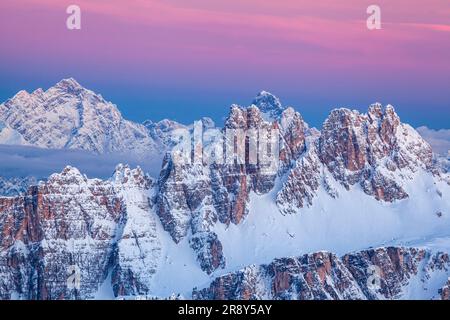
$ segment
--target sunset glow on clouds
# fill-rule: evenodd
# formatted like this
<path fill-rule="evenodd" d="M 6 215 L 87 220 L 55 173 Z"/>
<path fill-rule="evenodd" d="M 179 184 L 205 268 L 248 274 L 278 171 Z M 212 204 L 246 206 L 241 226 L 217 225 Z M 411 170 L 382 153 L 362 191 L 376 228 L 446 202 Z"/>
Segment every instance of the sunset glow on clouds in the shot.
<path fill-rule="evenodd" d="M 366 8 L 374 1 L 356 0 L 334 1 L 301 1 L 297 0 L 271 1 L 141 0 L 127 1 L 75 0 L 69 1 L 3 0 L 0 5 L 0 24 L 2 47 L 0 54 L 1 101 L 23 88 L 47 87 L 64 77 L 73 76 L 82 84 L 99 92 L 117 104 L 126 116 L 136 119 L 171 117 L 187 122 L 204 115 L 211 115 L 217 120 L 226 113 L 227 107 L 231 102 L 246 103 L 261 89 L 272 91 L 287 103 L 294 104 L 310 123 L 322 118 L 331 108 L 342 105 L 362 108 L 374 101 L 394 104 L 402 117 L 414 124 L 438 128 L 445 126 L 445 115 L 450 120 L 450 2 L 446 0 L 416 1 L 376 1 L 381 8 L 382 30 L 369 31 L 366 27 Z M 82 30 L 70 31 L 65 28 L 66 8 L 70 4 L 78 4 L 82 11 Z"/>

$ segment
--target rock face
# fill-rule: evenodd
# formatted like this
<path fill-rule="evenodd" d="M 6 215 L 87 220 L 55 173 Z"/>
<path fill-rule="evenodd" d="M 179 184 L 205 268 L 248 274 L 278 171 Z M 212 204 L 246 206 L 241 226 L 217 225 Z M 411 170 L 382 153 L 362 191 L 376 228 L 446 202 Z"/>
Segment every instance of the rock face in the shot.
<path fill-rule="evenodd" d="M 148 193 L 154 186 L 154 182 L 139 168 L 132 170 L 126 166 L 121 165 L 117 167 L 113 180 L 114 188 L 120 198 L 126 209 L 124 214 L 121 218 L 120 231 L 116 236 L 117 241 L 114 246 L 114 251 L 112 261 L 112 285 L 115 296 L 127 296 L 146 295 L 150 293 L 150 285 L 160 258 L 162 254 L 162 245 L 158 235 L 156 226 L 157 222 L 157 218 L 151 210 L 153 204 Z"/>
<path fill-rule="evenodd" d="M 449 280 L 447 282 L 439 291 L 442 300 L 450 300 L 450 277 Z"/>
<path fill-rule="evenodd" d="M 291 214 L 296 213 L 299 208 L 311 205 L 321 184 L 327 185 L 326 176 L 321 177 L 324 170 L 317 153 L 317 149 L 314 143 L 310 143 L 307 151 L 296 161 L 294 166 L 291 171 L 287 174 L 287 178 L 280 191 L 278 192 L 276 200 L 278 207 L 283 214 Z M 330 193 L 334 198 L 336 195 L 330 189 Z"/>
<path fill-rule="evenodd" d="M 3 236 L 2 241 L 2 279 L 10 278 L 12 282 L 7 281 L 2 287 L 9 290 L 10 295 L 12 284 L 16 285 L 14 291 L 28 299 L 58 299 L 85 296 L 89 297 L 97 288 L 98 282 L 90 283 L 94 279 L 98 281 L 106 276 L 108 262 L 116 232 L 116 228 L 123 210 L 121 203 L 114 193 L 113 187 L 96 181 L 88 184 L 86 180 L 76 169 L 68 167 L 60 175 L 53 175 L 45 185 L 31 188 L 26 196 L 10 200 L 1 199 L 2 225 Z M 74 265 L 83 268 L 89 277 L 80 276 L 86 292 L 69 291 L 66 284 L 69 267 Z M 21 213 L 20 219 L 14 218 L 18 211 Z"/>
<path fill-rule="evenodd" d="M 258 266 L 252 265 L 237 272 L 225 275 L 215 279 L 208 288 L 199 291 L 194 290 L 193 299 L 215 299 L 238 300 L 271 299 L 302 299 L 357 299 L 364 296 L 355 281 L 343 264 L 335 255 L 325 252 L 320 252 L 314 254 L 293 258 L 276 259 L 271 264 Z"/>
<path fill-rule="evenodd" d="M 14 138 L 15 143 L 31 145 L 36 147 L 60 149 L 64 148 L 75 149 L 81 149 L 101 154 L 113 152 L 133 152 L 137 154 L 146 154 L 154 152 L 158 149 L 155 143 L 144 126 L 123 119 L 117 107 L 111 103 L 104 100 L 102 96 L 84 88 L 73 78 L 63 80 L 46 91 L 38 89 L 31 94 L 25 91 L 21 91 L 12 98 L 0 105 L 0 120 L 15 132 L 3 132 L 5 140 L 8 133 L 9 141 Z"/>
<path fill-rule="evenodd" d="M 421 168 L 430 169 L 432 164 L 432 150 L 428 143 L 423 140 L 418 133 L 409 126 L 402 124 L 398 116 L 390 105 L 383 109 L 380 104 L 373 104 L 367 114 L 360 114 L 356 111 L 351 111 L 347 109 L 340 109 L 334 110 L 324 124 L 318 144 L 319 148 L 320 158 L 335 178 L 347 188 L 359 182 L 366 193 L 374 196 L 377 200 L 392 201 L 402 199 L 408 196 L 402 188 L 395 180 L 394 172 L 406 168 L 415 171 Z"/>
<path fill-rule="evenodd" d="M 249 193 L 253 192 L 260 194 L 268 193 L 274 186 L 275 180 L 279 173 L 278 169 L 268 170 L 267 166 L 260 158 L 250 161 L 250 144 L 249 137 L 239 136 L 239 132 L 255 134 L 255 146 L 261 145 L 263 140 L 260 135 L 278 131 L 276 144 L 281 146 L 279 162 L 275 165 L 285 171 L 290 167 L 293 160 L 305 150 L 305 135 L 308 128 L 299 114 L 291 108 L 281 108 L 277 98 L 265 92 L 264 96 L 258 96 L 255 101 L 264 106 L 265 113 L 270 112 L 272 105 L 275 111 L 281 111 L 278 121 L 269 122 L 264 120 L 264 113 L 254 105 L 247 108 L 233 105 L 223 130 L 214 132 L 215 138 L 213 142 L 204 141 L 203 149 L 215 149 L 224 145 L 226 150 L 231 150 L 232 154 L 237 153 L 230 163 L 223 151 L 221 160 L 214 163 L 196 163 L 191 159 L 186 163 L 177 163 L 171 155 L 166 156 L 158 183 L 159 189 L 157 196 L 157 211 L 164 227 L 171 235 L 175 242 L 179 242 L 190 233 L 190 244 L 196 253 L 202 269 L 209 273 L 225 265 L 221 244 L 217 236 L 212 230 L 215 223 L 219 222 L 227 225 L 241 223 L 248 213 Z M 242 159 L 238 159 L 237 150 L 242 147 Z M 231 148 L 227 149 L 233 137 L 236 141 L 231 142 Z M 231 139 L 229 132 L 234 133 Z M 208 137 L 208 132 L 203 133 Z"/>
<path fill-rule="evenodd" d="M 0 228 L 1 232 L 0 261 L 0 298 L 5 299 L 15 298 L 34 299 L 79 299 L 94 298 L 95 294 L 111 271 L 115 294 L 146 294 L 148 278 L 152 275 L 152 265 L 158 257 L 160 245 L 155 237 L 154 224 L 145 209 L 150 204 L 146 192 L 152 183 L 139 169 L 135 170 L 119 166 L 114 181 L 89 180 L 75 168 L 67 167 L 62 173 L 52 175 L 47 182 L 30 188 L 26 195 L 15 198 L 0 198 Z M 79 270 L 79 287 L 68 285 L 69 274 L 77 272 Z M 145 263 L 144 269 L 139 263 Z M 136 207 L 142 208 L 141 212 Z"/>
<path fill-rule="evenodd" d="M 352 111 L 348 109 L 334 109 L 324 123 L 320 134 L 307 141 L 308 149 L 297 158 L 294 168 L 289 174 L 277 197 L 277 203 L 282 213 L 294 213 L 306 206 L 310 206 L 317 192 L 321 187 L 333 198 L 339 196 L 334 186 L 336 182 L 348 190 L 355 185 L 359 185 L 365 193 L 381 201 L 391 202 L 404 199 L 409 196 L 402 186 L 404 181 L 410 180 L 412 175 L 419 170 L 434 172 L 433 163 L 433 155 L 430 145 L 412 128 L 408 125 L 401 123 L 392 106 L 388 105 L 384 108 L 379 104 L 370 105 L 367 114 L 361 114 L 357 111 Z"/>
<path fill-rule="evenodd" d="M 405 290 L 414 278 L 418 278 L 422 283 L 426 283 L 434 272 L 449 272 L 450 261 L 448 253 L 439 252 L 433 253 L 424 249 L 393 247 L 387 247 L 345 255 L 342 259 L 347 267 L 353 275 L 362 289 L 365 295 L 369 299 L 399 299 L 403 297 Z M 367 280 L 372 276 L 375 281 L 378 276 L 378 285 Z"/>
<path fill-rule="evenodd" d="M 433 272 L 450 274 L 450 264 L 449 255 L 441 252 L 433 253 L 424 249 L 396 247 L 387 247 L 353 253 L 340 258 L 331 253 L 323 252 L 308 254 L 299 257 L 276 259 L 270 264 L 257 266 L 253 265 L 236 272 L 227 274 L 217 278 L 206 288 L 199 290 L 194 288 L 193 299 L 207 299 L 248 300 L 252 299 L 327 300 L 394 299 L 409 298 L 405 293 L 414 281 L 420 281 L 425 289 Z M 448 286 L 439 291 L 443 299 L 448 297 Z M 438 294 L 437 290 L 429 294 Z"/>
<path fill-rule="evenodd" d="M 402 123 L 392 106 L 371 105 L 366 115 L 347 109 L 335 109 L 325 122 L 321 133 L 310 129 L 299 113 L 290 108 L 283 107 L 279 99 L 264 91 L 256 97 L 253 104 L 246 108 L 233 104 L 223 130 L 215 133 L 215 140 L 202 146 L 203 151 L 225 146 L 225 153 L 219 164 L 193 163 L 195 150 L 186 157 L 190 160 L 179 165 L 170 155 L 166 157 L 158 184 L 157 211 L 165 228 L 177 243 L 189 235 L 192 248 L 197 252 L 198 259 L 204 270 L 210 273 L 227 262 L 222 258 L 220 241 L 213 230 L 216 223 L 231 224 L 241 224 L 248 214 L 250 193 L 266 194 L 273 190 L 278 178 L 282 185 L 276 192 L 276 203 L 281 214 L 293 214 L 313 204 L 320 190 L 324 190 L 330 198 L 337 198 L 342 189 L 359 188 L 378 201 L 392 202 L 408 198 L 404 185 L 408 184 L 415 172 L 422 170 L 435 175 L 431 148 L 414 129 Z M 261 162 L 261 149 L 258 149 L 257 162 L 251 163 L 251 132 L 257 132 L 257 145 L 262 146 L 261 132 L 278 132 L 276 144 L 279 157 L 273 161 L 275 170 L 268 170 Z M 243 155 L 241 159 L 235 157 L 231 163 L 227 161 L 229 154 L 241 150 Z M 243 136 L 228 137 L 229 131 L 244 132 Z M 230 144 L 233 148 L 227 149 Z"/>
<path fill-rule="evenodd" d="M 261 91 L 255 98 L 251 104 L 254 105 L 259 108 L 259 109 L 264 115 L 270 119 L 274 120 L 279 119 L 282 113 L 285 109 L 278 98 L 269 92 L 265 91 Z"/>

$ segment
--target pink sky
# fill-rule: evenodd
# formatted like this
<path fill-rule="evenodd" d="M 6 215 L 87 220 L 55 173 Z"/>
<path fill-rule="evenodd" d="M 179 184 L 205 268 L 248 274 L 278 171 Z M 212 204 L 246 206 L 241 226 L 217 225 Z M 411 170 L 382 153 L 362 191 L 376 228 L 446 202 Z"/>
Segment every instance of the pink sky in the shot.
<path fill-rule="evenodd" d="M 52 0 L 2 0 L 2 13 L 28 11 L 26 24 L 11 15 L 2 22 L 2 30 L 13 31 L 5 34 L 7 39 L 23 37 L 23 46 L 46 46 L 47 42 L 67 34 L 63 22 L 65 18 L 63 11 L 68 4 L 76 4 L 81 7 L 84 19 L 82 32 L 89 33 L 82 45 L 96 46 L 96 40 L 111 35 L 104 32 L 109 28 L 123 36 L 124 43 L 137 45 L 139 41 L 150 42 L 154 38 L 159 40 L 164 37 L 165 51 L 187 48 L 203 54 L 230 55 L 243 58 L 255 57 L 260 62 L 268 62 L 264 52 L 271 52 L 271 43 L 278 46 L 277 50 L 284 59 L 275 62 L 290 64 L 293 60 L 301 58 L 315 64 L 320 63 L 334 67 L 338 61 L 341 65 L 367 64 L 370 60 L 383 59 L 382 63 L 388 65 L 412 67 L 422 58 L 421 52 L 411 52 L 409 45 L 436 45 L 440 43 L 442 52 L 434 52 L 434 58 L 430 63 L 439 68 L 449 68 L 447 56 L 450 36 L 450 2 L 446 0 L 417 1 L 395 0 L 376 2 L 382 9 L 383 30 L 369 32 L 365 27 L 366 7 L 374 1 L 357 0 L 337 1 L 313 1 L 295 0 L 273 1 L 242 0 L 238 1 L 175 0 L 169 1 L 153 0 L 109 1 L 95 0 L 60 1 Z M 139 50 L 132 50 L 116 59 L 134 58 L 136 54 L 144 58 L 149 53 Z M 104 43 L 114 46 L 118 37 L 112 37 Z M 289 50 L 293 46 L 311 47 L 306 50 Z M 102 25 L 107 18 L 110 25 L 116 20 L 116 26 Z M 262 55 L 255 55 L 254 50 L 263 50 Z M 57 13 L 60 24 L 54 24 Z M 134 34 L 129 34 L 129 27 L 133 31 L 140 30 Z M 146 48 L 142 42 L 136 49 Z M 18 54 L 17 50 L 8 53 Z M 64 54 L 65 48 L 60 48 Z"/>
<path fill-rule="evenodd" d="M 159 88 L 178 88 L 186 86 L 208 91 L 211 96 L 218 87 L 225 87 L 230 91 L 246 88 L 280 89 L 288 96 L 308 85 L 308 93 L 318 95 L 327 87 L 330 100 L 336 95 L 336 101 L 351 101 L 346 98 L 356 91 L 361 95 L 376 90 L 374 97 L 389 97 L 394 90 L 404 96 L 410 91 L 433 97 L 442 105 L 448 101 L 449 95 L 442 92 L 449 85 L 450 63 L 450 0 L 411 1 L 403 0 L 368 1 L 364 0 L 322 1 L 288 0 L 277 1 L 245 0 L 234 1 L 214 0 L 134 0 L 127 1 L 77 0 L 65 1 L 37 0 L 1 0 L 0 27 L 3 46 L 0 53 L 1 71 L 20 82 L 31 81 L 36 73 L 43 77 L 48 73 L 48 81 L 70 72 L 81 78 L 119 85 L 118 75 L 124 84 L 135 81 Z M 82 11 L 82 31 L 68 31 L 65 27 L 66 7 L 70 4 L 78 4 Z M 381 7 L 382 30 L 369 31 L 366 27 L 366 7 L 374 3 Z M 386 84 L 376 88 L 382 80 Z"/>

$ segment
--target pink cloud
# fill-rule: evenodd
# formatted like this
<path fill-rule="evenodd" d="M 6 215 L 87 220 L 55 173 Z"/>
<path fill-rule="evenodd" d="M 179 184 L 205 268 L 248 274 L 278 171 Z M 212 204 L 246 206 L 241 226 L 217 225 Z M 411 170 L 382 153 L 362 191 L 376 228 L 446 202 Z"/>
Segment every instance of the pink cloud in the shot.
<path fill-rule="evenodd" d="M 365 66 L 403 69 L 426 67 L 418 63 L 423 59 L 424 49 L 431 58 L 427 63 L 426 68 L 449 70 L 448 54 L 450 45 L 445 39 L 450 25 L 443 23 L 442 12 L 450 3 L 440 0 L 428 1 L 426 14 L 418 14 L 424 11 L 420 1 L 378 1 L 382 8 L 383 30 L 369 31 L 365 26 L 365 8 L 371 1 L 350 0 L 337 2 L 332 0 L 312 1 L 299 0 L 269 1 L 246 0 L 238 1 L 174 0 L 170 1 L 142 0 L 127 1 L 111 0 L 107 1 L 77 0 L 77 4 L 82 8 L 82 14 L 91 16 L 87 31 L 83 36 L 75 37 L 73 44 L 69 43 L 55 49 L 74 54 L 85 51 L 94 57 L 104 55 L 103 60 L 120 61 L 129 60 L 142 62 L 151 59 L 162 59 L 175 61 L 181 57 L 186 61 L 220 61 L 224 63 L 236 62 L 257 65 L 262 63 L 288 67 L 292 65 L 319 66 L 323 68 L 360 68 Z M 45 6 L 47 10 L 62 11 L 72 1 L 25 0 L 20 3 L 10 1 L 5 3 L 10 6 Z M 49 24 L 47 30 L 48 40 L 62 38 L 65 30 L 53 30 Z M 111 19 L 108 24 L 116 22 L 117 26 L 107 26 L 114 32 L 105 37 L 105 19 Z M 30 39 L 36 46 L 46 50 L 46 42 Z M 104 53 L 101 48 L 110 49 Z M 41 32 L 42 38 L 47 34 Z M 84 48 L 80 44 L 89 46 Z"/>

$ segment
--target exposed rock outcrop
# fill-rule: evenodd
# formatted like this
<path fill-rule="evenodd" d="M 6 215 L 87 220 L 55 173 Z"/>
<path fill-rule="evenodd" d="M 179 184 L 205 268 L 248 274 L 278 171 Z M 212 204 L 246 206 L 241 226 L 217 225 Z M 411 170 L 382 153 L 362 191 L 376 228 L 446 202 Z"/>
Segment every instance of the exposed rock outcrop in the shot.
<path fill-rule="evenodd" d="M 17 298 L 30 299 L 79 299 L 94 298 L 97 291 L 112 271 L 114 289 L 117 295 L 138 294 L 146 293 L 146 285 L 153 271 L 151 267 L 157 260 L 160 248 L 154 228 L 155 221 L 146 209 L 150 204 L 147 194 L 152 182 L 139 169 L 131 170 L 127 167 L 119 166 L 116 172 L 114 181 L 103 181 L 96 179 L 88 179 L 73 167 L 67 167 L 59 174 L 52 175 L 46 182 L 30 188 L 24 196 L 13 198 L 0 198 L 0 298 L 5 299 Z M 79 285 L 70 286 L 67 282 L 71 273 L 79 275 Z"/>
<path fill-rule="evenodd" d="M 276 259 L 269 264 L 257 266 L 253 265 L 238 271 L 221 276 L 212 281 L 208 287 L 200 290 L 193 289 L 193 299 L 208 299 L 245 300 L 256 299 L 323 300 L 395 299 L 408 298 L 406 289 L 415 281 L 421 283 L 426 287 L 431 276 L 435 273 L 443 272 L 450 275 L 450 262 L 448 253 L 434 252 L 423 249 L 396 247 L 389 247 L 369 250 L 348 254 L 341 258 L 331 253 L 325 252 L 319 252 L 298 257 Z M 448 297 L 448 285 L 439 291 L 443 299 Z M 429 292 L 431 298 L 439 292 Z"/>
<path fill-rule="evenodd" d="M 166 156 L 158 183 L 159 189 L 156 200 L 158 213 L 164 227 L 171 235 L 175 242 L 179 242 L 191 232 L 190 242 L 197 255 L 200 264 L 205 271 L 210 273 L 219 267 L 223 267 L 225 263 L 222 253 L 222 246 L 217 236 L 212 230 L 213 225 L 218 222 L 228 225 L 241 223 L 248 214 L 249 193 L 265 194 L 272 190 L 277 176 L 291 167 L 293 162 L 306 148 L 305 137 L 308 127 L 299 114 L 291 108 L 281 108 L 277 98 L 266 93 L 256 99 L 258 104 L 264 107 L 264 112 L 254 105 L 244 108 L 236 105 L 232 106 L 223 130 L 216 133 L 215 141 L 202 147 L 206 150 L 221 148 L 220 159 L 214 163 L 195 163 L 193 155 L 187 162 L 178 163 L 173 155 Z M 262 143 L 269 144 L 274 140 L 277 148 L 274 152 L 280 148 L 280 156 L 275 158 L 276 163 L 264 163 L 260 154 L 251 159 L 252 148 L 262 148 Z M 280 117 L 272 121 L 266 121 L 266 113 L 275 108 Z"/>

